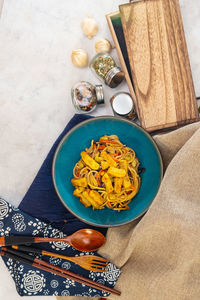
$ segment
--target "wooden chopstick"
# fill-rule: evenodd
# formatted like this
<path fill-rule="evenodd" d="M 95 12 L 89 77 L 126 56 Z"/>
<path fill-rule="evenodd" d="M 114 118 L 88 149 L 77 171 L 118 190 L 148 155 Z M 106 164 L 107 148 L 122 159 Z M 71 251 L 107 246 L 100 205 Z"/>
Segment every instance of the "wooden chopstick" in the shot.
<path fill-rule="evenodd" d="M 75 281 L 103 291 L 117 295 L 121 295 L 121 292 L 117 290 L 103 285 L 99 283 L 93 281 L 80 275 L 74 273 L 70 271 L 57 266 L 51 264 L 47 262 L 37 258 L 35 258 L 31 256 L 17 250 L 12 249 L 4 247 L 2 247 L 2 251 L 0 251 L 0 255 L 8 257 L 23 263 L 30 265 L 48 272 L 53 273 L 62 277 L 70 279 Z"/>

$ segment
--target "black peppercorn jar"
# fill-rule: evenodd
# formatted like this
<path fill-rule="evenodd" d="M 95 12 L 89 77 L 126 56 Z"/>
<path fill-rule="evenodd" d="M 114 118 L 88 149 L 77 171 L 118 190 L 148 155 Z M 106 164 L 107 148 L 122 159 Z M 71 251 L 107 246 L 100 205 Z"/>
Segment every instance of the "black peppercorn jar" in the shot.
<path fill-rule="evenodd" d="M 103 104 L 104 102 L 104 98 L 103 89 L 102 85 L 96 85 L 94 86 L 88 82 L 84 81 L 82 81 L 77 83 L 72 87 L 71 94 L 72 98 L 72 102 L 75 108 L 78 113 L 89 113 L 93 111 L 95 109 L 98 104 Z"/>
<path fill-rule="evenodd" d="M 98 77 L 100 79 L 106 84 L 110 87 L 113 88 L 117 87 L 124 79 L 124 74 L 116 64 L 114 60 L 110 54 L 108 53 L 98 53 L 92 60 L 90 63 L 90 67 L 91 69 Z"/>

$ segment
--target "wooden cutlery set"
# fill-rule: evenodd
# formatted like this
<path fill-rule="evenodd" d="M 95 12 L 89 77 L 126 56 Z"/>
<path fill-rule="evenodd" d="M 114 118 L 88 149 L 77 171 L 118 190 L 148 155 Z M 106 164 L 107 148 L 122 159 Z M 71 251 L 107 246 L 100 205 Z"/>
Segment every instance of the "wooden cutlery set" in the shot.
<path fill-rule="evenodd" d="M 92 251 L 96 250 L 102 246 L 105 242 L 105 237 L 99 232 L 95 230 L 91 229 L 83 229 L 76 232 L 70 236 L 62 238 L 48 238 L 44 237 L 22 236 L 10 236 L 0 237 L 0 244 L 1 248 L 0 255 L 14 260 L 34 267 L 60 276 L 89 286 L 103 291 L 117 295 L 119 295 L 122 293 L 115 289 L 111 288 L 87 278 L 65 269 L 54 265 L 40 258 L 35 257 L 34 255 L 42 255 L 60 258 L 65 259 L 74 263 L 87 270 L 95 272 L 107 272 L 107 267 L 108 261 L 104 258 L 94 255 L 87 255 L 72 257 L 65 256 L 58 253 L 51 252 L 26 245 L 31 243 L 32 244 L 54 242 L 56 241 L 65 242 L 71 245 L 76 249 L 82 251 Z"/>

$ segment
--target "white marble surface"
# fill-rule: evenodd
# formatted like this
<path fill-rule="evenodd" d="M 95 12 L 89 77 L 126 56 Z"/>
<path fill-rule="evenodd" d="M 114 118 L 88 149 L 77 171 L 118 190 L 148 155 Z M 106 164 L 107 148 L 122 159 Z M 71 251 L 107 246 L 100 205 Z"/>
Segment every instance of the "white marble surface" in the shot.
<path fill-rule="evenodd" d="M 71 86 L 76 82 L 84 79 L 93 83 L 99 82 L 94 77 L 89 69 L 80 70 L 72 66 L 70 59 L 71 49 L 82 48 L 88 51 L 90 58 L 94 55 L 94 42 L 101 37 L 111 38 L 104 15 L 118 9 L 119 4 L 128 2 L 123 0 L 117 0 L 113 1 L 103 0 L 96 1 L 92 0 L 58 0 L 4 0 L 3 10 L 0 21 L 0 146 L 0 196 L 17 206 L 30 185 L 52 144 L 74 113 L 71 102 L 70 93 Z M 200 97 L 200 87 L 199 83 L 200 71 L 199 55 L 200 51 L 200 4 L 198 0 L 189 1 L 181 0 L 181 6 L 196 92 Z M 16 300 L 21 299 L 17 294 L 13 283 L 4 265 L 0 259 L 0 299 Z M 80 27 L 80 21 L 88 14 L 94 16 L 99 25 L 99 33 L 94 39 L 90 40 L 83 36 Z M 108 101 L 114 91 L 105 86 L 106 105 L 95 111 L 94 115 L 112 114 Z M 125 83 L 115 90 L 128 90 Z M 117 57 L 114 49 L 113 55 Z M 37 297 L 38 300 L 45 297 Z M 0 0 L 0 9 L 2 1 Z"/>

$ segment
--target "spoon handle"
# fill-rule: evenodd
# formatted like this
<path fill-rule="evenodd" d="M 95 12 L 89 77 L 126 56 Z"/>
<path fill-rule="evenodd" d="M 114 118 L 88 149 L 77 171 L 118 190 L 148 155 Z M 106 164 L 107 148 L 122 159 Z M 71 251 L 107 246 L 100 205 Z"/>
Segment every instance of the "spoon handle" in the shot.
<path fill-rule="evenodd" d="M 0 246 L 8 246 L 24 244 L 31 243 L 56 242 L 61 242 L 70 243 L 69 239 L 67 237 L 63 238 L 51 238 L 41 237 L 23 236 L 3 236 L 5 237 L 0 237 Z"/>
<path fill-rule="evenodd" d="M 69 241 L 68 237 L 62 238 L 56 238 L 40 237 L 35 237 L 34 239 L 34 243 L 53 242 L 60 242 L 69 243 Z"/>

